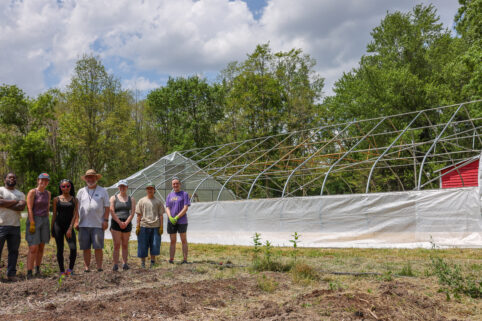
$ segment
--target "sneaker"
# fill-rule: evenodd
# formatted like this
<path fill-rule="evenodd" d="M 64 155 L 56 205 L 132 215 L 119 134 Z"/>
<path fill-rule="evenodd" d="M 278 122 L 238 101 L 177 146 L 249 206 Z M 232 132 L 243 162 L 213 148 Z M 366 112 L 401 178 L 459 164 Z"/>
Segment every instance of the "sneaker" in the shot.
<path fill-rule="evenodd" d="M 90 273 L 91 271 L 91 270 L 87 268 L 88 269 L 84 269 L 84 273 Z"/>
<path fill-rule="evenodd" d="M 113 271 L 118 271 L 119 269 L 118 265 L 116 264 L 114 264 L 113 269 Z"/>
<path fill-rule="evenodd" d="M 123 264 L 123 267 L 122 267 L 124 271 L 127 270 L 128 270 L 131 268 L 127 265 L 129 264 Z"/>
<path fill-rule="evenodd" d="M 60 279 L 63 275 L 64 277 L 67 276 L 66 272 L 61 272 L 59 273 L 59 277 Z"/>
<path fill-rule="evenodd" d="M 8 276 L 7 278 L 9 282 L 15 282 L 19 281 L 19 278 L 16 276 Z"/>
<path fill-rule="evenodd" d="M 188 264 L 190 263 L 186 260 L 184 260 L 180 263 L 183 264 Z"/>
<path fill-rule="evenodd" d="M 144 260 L 142 263 L 141 261 L 141 267 L 144 268 L 146 267 L 145 264 Z"/>
<path fill-rule="evenodd" d="M 27 278 L 28 279 L 32 279 L 33 277 L 33 275 L 32 270 L 28 270 L 27 273 L 26 279 Z"/>
<path fill-rule="evenodd" d="M 73 275 L 74 273 L 72 269 L 67 269 L 66 272 L 65 272 L 67 276 Z"/>
<path fill-rule="evenodd" d="M 98 268 L 97 271 L 98 272 L 102 272 L 104 270 L 102 268 Z"/>
<path fill-rule="evenodd" d="M 169 260 L 170 265 L 171 264 L 174 264 L 174 261 L 173 260 Z"/>

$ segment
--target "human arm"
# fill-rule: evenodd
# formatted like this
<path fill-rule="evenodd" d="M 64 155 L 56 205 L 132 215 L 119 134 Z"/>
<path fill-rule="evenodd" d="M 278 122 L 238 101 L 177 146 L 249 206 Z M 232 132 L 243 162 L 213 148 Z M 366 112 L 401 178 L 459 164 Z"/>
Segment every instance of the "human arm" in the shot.
<path fill-rule="evenodd" d="M 21 201 L 13 200 L 9 200 L 1 198 L 0 199 L 0 207 L 8 208 L 12 208 L 11 207 L 16 205 Z"/>
<path fill-rule="evenodd" d="M 166 203 L 165 210 L 168 217 L 168 219 L 171 223 L 172 224 L 174 225 L 178 222 L 172 217 L 170 209 L 168 205 L 170 200 L 169 195 L 167 199 L 166 198 Z"/>
<path fill-rule="evenodd" d="M 110 212 L 110 216 L 111 215 L 113 220 L 120 225 L 122 223 L 118 217 L 115 212 L 115 196 L 112 196 L 110 199 L 110 206 L 109 208 Z"/>
<path fill-rule="evenodd" d="M 136 211 L 137 216 L 136 233 L 136 235 L 139 235 L 140 231 L 140 225 L 142 217 L 142 203 L 141 205 L 142 198 L 139 203 L 136 206 L 135 213 Z"/>
<path fill-rule="evenodd" d="M 106 206 L 105 208 L 104 206 L 104 211 L 102 227 L 103 230 L 106 230 L 108 226 L 108 219 L 110 211 L 110 207 Z"/>
<path fill-rule="evenodd" d="M 51 223 L 51 233 L 52 237 L 55 237 L 54 228 L 54 224 L 56 219 L 57 213 L 57 207 L 58 197 L 57 197 L 53 199 L 52 209 L 53 213 Z"/>
<path fill-rule="evenodd" d="M 75 198 L 75 197 L 73 198 L 74 204 L 74 214 L 71 221 L 68 229 L 66 233 L 66 236 L 69 240 L 72 236 L 72 231 L 74 224 L 76 221 L 76 216 L 78 215 L 77 210 L 77 202 Z"/>
<path fill-rule="evenodd" d="M 178 220 L 182 217 L 186 215 L 188 209 L 188 205 L 184 205 L 183 209 L 178 213 L 174 219 L 177 221 Z"/>
<path fill-rule="evenodd" d="M 8 208 L 15 211 L 23 211 L 26 205 L 26 201 L 24 200 L 18 200 L 16 204 L 9 207 Z"/>
<path fill-rule="evenodd" d="M 107 229 L 108 225 L 108 220 L 110 212 L 110 199 L 108 194 L 106 190 L 104 188 L 103 190 L 103 195 L 104 211 L 103 216 L 102 229 L 105 230 Z"/>
<path fill-rule="evenodd" d="M 136 210 L 136 201 L 134 197 L 131 197 L 131 209 L 130 214 L 129 216 L 125 222 L 126 226 L 132 221 Z"/>
<path fill-rule="evenodd" d="M 161 236 L 163 233 L 163 215 L 165 211 L 164 207 L 162 203 L 160 203 L 159 210 L 159 218 L 160 222 L 159 233 Z"/>
<path fill-rule="evenodd" d="M 78 198 L 74 198 L 75 202 L 74 217 L 74 228 L 77 230 L 79 230 L 79 202 Z"/>
<path fill-rule="evenodd" d="M 32 234 L 36 233 L 35 232 L 35 223 L 34 219 L 33 210 L 35 194 L 35 189 L 32 189 L 28 192 L 27 197 L 27 202 L 28 218 L 30 226 L 29 228 L 29 232 Z"/>

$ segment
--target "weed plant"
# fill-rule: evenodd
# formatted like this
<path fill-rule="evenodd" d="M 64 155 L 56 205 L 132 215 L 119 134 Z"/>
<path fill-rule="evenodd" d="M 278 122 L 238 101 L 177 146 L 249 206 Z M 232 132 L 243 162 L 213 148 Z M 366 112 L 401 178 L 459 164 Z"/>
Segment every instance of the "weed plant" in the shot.
<path fill-rule="evenodd" d="M 448 299 L 450 299 L 450 294 L 453 294 L 455 298 L 458 298 L 460 294 L 464 294 L 473 298 L 482 298 L 482 280 L 475 280 L 472 278 L 463 274 L 459 265 L 449 263 L 438 257 L 431 257 L 433 274 L 438 277 L 439 283 L 443 286 L 439 291 L 446 293 Z"/>
<path fill-rule="evenodd" d="M 413 271 L 412 266 L 410 261 L 408 261 L 402 268 L 398 275 L 403 276 L 414 277 L 415 275 Z"/>
<path fill-rule="evenodd" d="M 258 277 L 257 280 L 257 287 L 261 290 L 268 293 L 273 293 L 278 287 L 278 282 L 277 282 L 273 279 L 263 274 L 263 275 Z"/>

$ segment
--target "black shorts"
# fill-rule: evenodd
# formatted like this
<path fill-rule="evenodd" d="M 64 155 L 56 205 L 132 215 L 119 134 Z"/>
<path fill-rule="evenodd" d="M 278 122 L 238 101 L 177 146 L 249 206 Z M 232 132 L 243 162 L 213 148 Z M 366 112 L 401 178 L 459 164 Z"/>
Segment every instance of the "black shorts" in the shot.
<path fill-rule="evenodd" d="M 174 225 L 170 222 L 168 222 L 167 231 L 168 234 L 185 233 L 186 233 L 188 224 L 178 224 Z"/>
<path fill-rule="evenodd" d="M 132 230 L 132 223 L 130 222 L 125 229 L 121 229 L 118 223 L 112 219 L 111 220 L 111 225 L 110 229 L 112 230 L 119 231 L 125 233 L 131 232 Z M 124 222 L 128 219 L 123 219 L 119 218 L 120 221 Z"/>

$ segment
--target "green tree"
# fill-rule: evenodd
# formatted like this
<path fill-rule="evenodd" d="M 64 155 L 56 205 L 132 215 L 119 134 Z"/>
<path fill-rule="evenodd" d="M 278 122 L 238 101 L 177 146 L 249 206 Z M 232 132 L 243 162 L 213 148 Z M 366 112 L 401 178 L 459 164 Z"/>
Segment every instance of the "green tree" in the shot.
<path fill-rule="evenodd" d="M 358 67 L 343 75 L 334 85 L 335 96 L 325 98 L 324 107 L 330 121 L 337 123 L 359 119 L 373 118 L 382 115 L 391 115 L 455 103 L 463 101 L 463 88 L 467 81 L 467 76 L 463 74 L 464 67 L 456 63 L 456 59 L 465 52 L 466 48 L 462 40 L 452 37 L 449 31 L 443 28 L 433 6 L 416 5 L 409 13 L 396 12 L 389 13 L 371 33 L 372 39 L 367 46 L 367 54 L 362 57 Z M 395 189 L 399 183 L 399 178 L 404 179 L 407 187 L 414 183 L 413 171 L 404 167 L 394 170 L 381 170 L 376 173 L 378 182 L 384 182 L 383 190 Z M 344 177 L 333 175 L 333 179 L 344 179 L 355 192 L 363 192 L 367 177 L 361 173 Z M 377 146 L 386 146 L 390 142 L 383 136 L 365 141 L 360 147 L 368 150 Z M 429 140 L 437 134 L 431 130 L 426 128 L 415 133 L 414 141 Z M 358 136 L 367 133 L 375 124 L 370 122 L 356 127 L 352 127 L 351 136 Z M 391 131 L 394 127 L 400 129 L 406 126 L 407 122 L 402 121 L 383 124 L 378 131 Z M 422 116 L 413 127 L 425 127 L 430 124 Z M 424 153 L 423 148 L 417 152 Z"/>
<path fill-rule="evenodd" d="M 455 17 L 456 29 L 467 47 L 466 51 L 456 59 L 460 66 L 458 69 L 460 78 L 466 77 L 467 79 L 463 84 L 463 96 L 468 100 L 480 99 L 482 94 L 482 0 L 458 0 L 461 5 Z"/>
<path fill-rule="evenodd" d="M 447 83 L 444 75 L 446 68 L 463 49 L 451 37 L 450 32 L 442 27 L 434 7 L 418 5 L 409 13 L 396 12 L 388 14 L 372 32 L 372 40 L 367 47 L 367 55 L 362 56 L 359 67 L 344 75 L 335 84 L 334 91 L 336 95 L 325 99 L 325 106 L 329 109 L 329 113 L 338 121 L 344 121 L 356 118 L 370 118 L 380 115 L 387 115 L 423 109 L 454 102 L 457 97 Z"/>
<path fill-rule="evenodd" d="M 161 154 L 163 155 L 176 150 L 195 148 L 214 144 L 217 139 L 214 131 L 214 127 L 217 122 L 222 116 L 222 106 L 220 102 L 220 89 L 218 85 L 209 85 L 207 81 L 196 76 L 185 78 L 170 78 L 165 86 L 154 90 L 149 93 L 147 97 L 148 110 L 151 118 L 157 128 L 158 143 L 161 147 Z"/>
<path fill-rule="evenodd" d="M 220 124 L 218 130 L 228 141 L 244 139 L 277 134 L 284 131 L 290 131 L 315 126 L 319 115 L 317 102 L 321 97 L 323 85 L 323 79 L 314 71 L 315 61 L 308 55 L 304 55 L 300 49 L 294 49 L 288 52 L 272 53 L 269 44 L 257 45 L 253 53 L 243 62 L 234 62 L 229 64 L 221 74 L 222 81 L 225 92 L 225 118 Z"/>
<path fill-rule="evenodd" d="M 107 73 L 101 61 L 94 56 L 84 55 L 76 64 L 74 74 L 59 106 L 60 136 L 62 140 L 64 160 L 66 164 L 68 174 L 77 181 L 79 176 L 88 168 L 93 168 L 103 173 L 108 178 L 110 183 L 130 172 L 134 168 L 138 167 L 132 163 L 136 156 L 131 154 L 134 150 L 134 123 L 131 118 L 131 106 L 132 98 L 129 92 L 122 90 L 120 83 L 114 76 Z"/>

